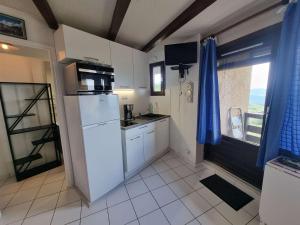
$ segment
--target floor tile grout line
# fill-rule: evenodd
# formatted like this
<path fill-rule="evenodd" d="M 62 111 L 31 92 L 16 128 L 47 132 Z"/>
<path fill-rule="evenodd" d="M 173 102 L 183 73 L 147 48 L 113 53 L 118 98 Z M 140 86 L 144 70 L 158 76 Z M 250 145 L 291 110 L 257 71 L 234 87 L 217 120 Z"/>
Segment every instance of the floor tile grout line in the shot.
<path fill-rule="evenodd" d="M 40 186 L 38 191 L 36 193 L 34 198 L 33 198 L 29 208 L 28 209 L 28 210 L 24 218 L 23 217 L 23 222 L 20 224 L 22 225 L 26 219 L 29 212 L 33 205 L 33 203 L 34 203 L 36 198 L 38 194 L 41 189 L 42 186 Z M 45 177 L 44 180 L 46 179 Z"/>
<path fill-rule="evenodd" d="M 142 216 L 137 218 L 139 219 L 150 214 L 159 209 L 160 209 L 163 214 L 169 223 L 171 224 L 166 216 L 163 211 L 162 208 L 173 203 L 178 200 L 180 200 L 180 201 L 184 206 L 191 214 L 193 217 L 194 218 L 190 221 L 188 223 L 198 218 L 192 214 L 192 213 L 185 205 L 181 200 L 181 198 L 183 198 L 190 194 L 184 195 L 180 198 L 175 194 L 173 190 L 169 187 L 173 193 L 176 197 L 176 199 L 170 202 L 169 203 L 162 206 L 159 205 L 152 192 L 153 191 L 162 187 L 167 186 L 169 185 L 167 184 L 165 185 L 160 187 L 152 190 L 150 190 L 150 193 L 156 202 L 159 208 L 147 213 L 148 214 L 146 214 Z M 213 208 L 214 207 L 210 204 L 208 204 L 212 207 L 200 215 L 198 217 L 204 214 Z M 194 191 L 189 194 L 196 192 L 198 191 L 193 189 L 193 190 Z M 140 196 L 146 194 L 145 192 L 144 194 L 138 195 Z M 185 178 L 181 178 L 179 180 L 183 179 Z M 191 186 L 188 184 L 187 184 L 187 185 Z M 134 197 L 135 198 L 139 196 Z M 160 176 L 159 173 L 158 175 Z M 201 197 L 203 198 L 202 195 Z M 204 200 L 207 202 L 205 199 Z M 175 180 L 174 182 L 176 182 Z"/>
<path fill-rule="evenodd" d="M 180 198 L 176 195 L 172 189 L 172 188 L 169 187 L 170 189 L 176 197 L 178 197 L 178 199 L 174 201 L 174 202 L 178 200 L 182 203 L 185 208 L 190 212 L 193 218 L 194 219 L 188 222 L 188 223 L 192 221 L 198 217 L 195 217 L 191 211 L 184 203 L 181 199 L 187 196 L 192 193 L 196 192 L 197 194 L 197 190 L 194 190 L 194 188 L 186 182 L 184 180 L 184 178 L 182 178 L 182 179 L 188 186 L 192 188 L 193 192 L 190 193 L 184 196 L 183 196 Z M 213 206 L 209 204 L 211 206 L 210 210 Z M 166 205 L 172 204 L 170 203 Z M 203 212 L 202 216 L 204 214 Z"/>
<path fill-rule="evenodd" d="M 44 178 L 42 184 L 34 187 L 23 190 L 25 191 L 36 188 L 38 188 L 38 190 L 35 196 L 32 200 L 20 203 L 15 205 L 9 206 L 8 206 L 9 204 L 14 198 L 17 193 L 21 191 L 22 188 L 25 183 L 25 180 L 21 181 L 22 182 L 19 188 L 18 187 L 18 191 L 14 193 L 14 195 L 10 200 L 6 207 L 1 210 L 3 210 L 8 208 L 17 206 L 23 204 L 31 202 L 30 205 L 30 206 L 27 211 L 27 212 L 23 218 L 18 221 L 21 221 L 22 219 L 22 223 L 20 224 L 23 224 L 26 219 L 29 218 L 40 215 L 40 214 L 45 213 L 51 211 L 51 210 L 50 210 L 43 212 L 37 214 L 32 216 L 28 217 L 27 216 L 35 200 L 39 199 L 41 198 L 37 198 L 37 196 L 49 174 L 47 170 L 45 175 L 35 175 L 39 177 L 40 176 Z M 61 188 L 59 192 L 53 194 L 53 195 L 61 192 L 61 191 L 63 184 L 63 182 Z M 54 210 L 53 214 L 53 216 L 56 209 L 56 206 L 53 210 Z M 61 172 L 56 172 L 52 174 L 60 173 Z M 59 182 L 57 181 L 59 180 L 55 181 L 53 182 Z M 52 195 L 47 195 L 47 196 L 51 196 Z M 42 196 L 45 197 L 47 197 L 46 196 Z"/>
<path fill-rule="evenodd" d="M 62 191 L 63 182 L 62 185 L 60 189 L 60 192 L 59 192 L 57 200 L 54 208 L 54 212 L 51 219 L 50 225 L 52 224 L 54 217 L 54 216 L 56 212 L 59 199 L 61 195 L 61 189 Z"/>
<path fill-rule="evenodd" d="M 23 202 L 13 205 L 9 206 L 10 202 L 14 199 L 15 195 L 21 191 L 28 191 L 28 190 L 32 189 L 39 188 L 39 191 L 37 192 L 37 196 L 39 192 L 44 184 L 41 185 L 38 185 L 34 187 L 29 188 L 24 190 L 21 190 L 21 187 L 20 190 L 14 193 L 10 193 L 13 194 L 14 194 L 14 195 L 7 204 L 2 210 L 4 210 L 4 209 L 20 205 L 20 204 L 24 204 L 30 201 Z M 40 197 L 36 196 L 33 200 L 39 199 L 41 198 L 48 197 L 55 194 L 62 192 L 60 191 L 57 192 L 45 195 Z M 49 184 L 56 182 L 60 182 L 62 180 L 57 180 L 59 181 L 50 182 L 52 183 L 46 183 Z M 11 194 L 6 194 L 9 195 Z M 3 196 L 5 196 L 4 194 Z M 63 186 L 63 183 L 62 184 Z"/>
<path fill-rule="evenodd" d="M 81 205 L 80 212 L 79 221 L 80 219 L 79 224 L 80 225 L 81 225 L 81 217 L 83 204 L 83 201 L 81 199 Z"/>
<path fill-rule="evenodd" d="M 250 221 L 246 223 L 246 225 L 250 224 L 253 220 L 254 221 L 259 214 L 257 214 L 257 215 L 253 217 Z M 260 221 L 259 220 L 259 222 L 260 222 Z"/>
<path fill-rule="evenodd" d="M 170 221 L 169 220 L 166 216 L 162 209 L 161 208 L 154 195 L 153 194 L 151 190 L 150 193 L 152 197 L 155 201 L 158 207 L 159 208 L 155 210 L 149 213 L 149 214 L 159 209 L 164 216 L 168 223 L 171 225 Z M 158 176 L 160 176 L 159 173 Z M 146 216 L 145 214 L 144 216 Z"/>
<path fill-rule="evenodd" d="M 138 218 L 138 217 L 135 209 L 130 197 L 126 184 L 125 186 L 124 184 L 125 188 L 125 189 L 129 197 L 129 200 L 134 211 L 136 218 L 137 220 Z M 138 223 L 140 225 L 139 220 Z M 144 184 L 143 180 L 142 181 Z M 133 221 L 135 221 L 134 219 Z"/>
<path fill-rule="evenodd" d="M 164 215 L 162 208 L 178 200 L 182 203 L 187 210 L 191 212 L 185 205 L 181 200 L 181 199 L 190 194 L 195 192 L 199 195 L 206 201 L 208 202 L 208 200 L 207 200 L 203 197 L 198 192 L 201 188 L 199 189 L 193 188 L 193 186 L 184 179 L 194 174 L 198 174 L 201 170 L 197 171 L 193 171 L 193 173 L 185 176 L 179 176 L 179 179 L 170 183 L 165 182 L 164 180 L 161 176 L 161 173 L 172 170 L 175 174 L 180 175 L 173 169 L 178 167 L 171 168 L 160 172 L 159 172 L 153 167 L 153 163 L 150 165 L 157 173 L 150 176 L 144 177 L 143 177 L 138 174 L 137 175 L 139 176 L 139 180 L 134 181 L 129 183 L 124 183 L 123 185 L 125 186 L 127 194 L 129 198 L 129 199 L 108 207 L 107 200 L 107 198 L 105 199 L 106 203 L 106 208 L 98 211 L 87 216 L 87 217 L 93 214 L 106 210 L 109 218 L 108 208 L 115 206 L 122 203 L 123 202 L 130 200 L 132 206 L 135 212 L 136 217 L 138 222 L 139 224 L 139 218 L 143 217 L 159 209 L 161 210 Z M 157 203 L 157 202 L 152 192 L 156 190 L 165 186 L 171 187 L 168 185 L 170 184 L 180 180 L 184 180 L 183 181 L 187 186 L 191 187 L 193 191 L 190 193 L 179 198 L 178 197 L 174 192 L 171 188 L 171 190 L 175 195 L 177 199 L 167 204 L 160 207 L 158 203 L 159 208 L 152 211 L 140 217 L 137 216 L 135 209 L 132 202 L 133 199 L 146 194 L 150 192 L 151 195 Z M 127 185 L 131 183 L 138 182 L 136 181 L 141 181 L 144 183 L 148 190 L 147 192 L 143 193 L 133 197 L 130 196 L 128 191 L 127 189 Z M 145 182 L 145 179 L 157 175 L 166 183 L 165 184 L 152 190 L 151 190 Z M 202 214 L 196 217 L 191 213 L 194 219 L 190 221 L 192 221 L 195 219 L 199 218 L 201 216 L 214 208 L 217 212 L 231 224 L 231 223 L 216 207 L 224 202 L 222 201 L 216 205 L 206 211 Z M 59 193 L 58 201 L 61 194 L 64 182 L 64 178 L 59 192 L 48 195 L 46 196 L 50 196 Z M 57 202 L 53 213 L 51 221 L 51 224 L 54 216 L 54 214 L 57 208 Z M 254 220 L 255 219 L 257 215 L 253 217 L 248 213 L 252 218 L 252 219 L 247 222 L 247 224 Z M 34 198 L 31 203 L 29 210 L 30 210 L 34 201 L 39 198 Z M 22 183 L 18 190 L 20 191 L 25 183 Z M 26 215 L 23 219 L 22 223 L 24 223 L 24 221 L 27 217 L 28 213 L 28 210 Z M 73 204 L 74 202 L 60 206 L 59 208 L 65 206 L 69 204 Z M 82 202 L 80 199 L 81 207 L 81 213 L 82 211 Z M 43 185 L 39 185 L 39 190 L 40 190 Z M 50 183 L 56 182 L 59 182 L 59 180 L 57 180 Z M 80 215 L 80 224 L 81 222 L 82 217 Z M 41 213 L 37 214 L 32 216 L 35 216 L 41 214 Z M 44 180 L 46 179 L 47 175 L 45 175 Z M 127 223 L 130 223 L 136 220 L 136 219 L 134 220 Z M 203 179 L 201 176 L 198 178 Z M 40 198 L 47 197 L 45 196 L 44 196 Z M 77 221 L 79 220 L 75 220 L 72 222 Z M 14 195 L 18 193 L 17 191 Z M 39 191 L 38 191 L 36 195 L 37 195 Z M 205 167 L 203 170 L 206 169 Z M 19 203 L 22 204 L 24 203 Z"/>
<path fill-rule="evenodd" d="M 224 216 L 226 215 L 224 215 L 219 211 L 217 207 L 214 207 L 215 210 L 228 222 L 229 222 L 229 224 L 233 225 L 231 221 L 227 218 Z M 221 204 L 223 203 L 218 204 L 217 206 Z"/>
<path fill-rule="evenodd" d="M 40 190 L 41 187 L 39 187 L 39 189 L 36 194 L 34 198 L 32 199 L 29 207 L 26 214 L 25 215 L 22 219 L 21 225 L 22 225 L 27 217 L 28 214 L 32 206 L 36 196 Z M 23 182 L 20 187 L 18 193 L 20 191 L 25 182 Z M 29 201 L 22 203 L 18 204 L 18 205 L 28 203 L 26 202 L 30 202 Z M 12 202 L 13 197 L 11 200 Z"/>

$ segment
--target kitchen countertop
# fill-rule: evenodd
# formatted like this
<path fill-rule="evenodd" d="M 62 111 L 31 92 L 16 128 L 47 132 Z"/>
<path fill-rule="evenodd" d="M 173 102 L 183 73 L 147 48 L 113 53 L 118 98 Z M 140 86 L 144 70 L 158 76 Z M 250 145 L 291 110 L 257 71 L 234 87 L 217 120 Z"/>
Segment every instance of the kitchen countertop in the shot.
<path fill-rule="evenodd" d="M 146 124 L 161 120 L 167 118 L 171 117 L 169 116 L 171 115 L 161 115 L 160 117 L 150 118 L 144 119 L 146 118 L 137 117 L 131 122 L 135 123 L 137 123 L 129 126 L 127 126 L 125 127 L 121 125 L 121 129 L 124 130 L 126 130 L 141 126 Z"/>

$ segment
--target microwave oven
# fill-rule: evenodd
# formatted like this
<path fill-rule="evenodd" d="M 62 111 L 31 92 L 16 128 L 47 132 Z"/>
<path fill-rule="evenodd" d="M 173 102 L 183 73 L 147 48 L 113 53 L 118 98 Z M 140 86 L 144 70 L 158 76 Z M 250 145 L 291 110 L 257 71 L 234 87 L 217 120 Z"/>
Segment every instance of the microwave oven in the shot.
<path fill-rule="evenodd" d="M 113 91 L 114 79 L 114 69 L 108 66 L 104 66 L 100 64 L 96 64 L 88 62 L 75 62 L 65 67 L 64 72 L 64 78 L 66 93 L 67 95 L 86 94 L 110 93 Z"/>

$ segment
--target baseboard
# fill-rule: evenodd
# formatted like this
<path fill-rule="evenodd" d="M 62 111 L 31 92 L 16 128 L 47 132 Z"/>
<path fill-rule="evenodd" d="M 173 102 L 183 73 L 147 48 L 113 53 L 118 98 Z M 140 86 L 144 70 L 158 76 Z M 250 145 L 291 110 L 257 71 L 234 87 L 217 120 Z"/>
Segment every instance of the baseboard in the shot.
<path fill-rule="evenodd" d="M 197 163 L 197 164 L 189 159 L 189 158 L 186 157 L 179 152 L 175 151 L 174 149 L 170 148 L 170 152 L 173 152 L 175 154 L 181 159 L 191 166 L 195 168 L 199 167 L 200 165 L 201 167 L 201 163 Z"/>
<path fill-rule="evenodd" d="M 148 167 L 150 165 L 155 161 L 157 160 L 172 150 L 169 148 L 167 148 L 167 149 L 157 156 L 152 159 L 152 160 L 145 162 L 145 164 L 141 167 L 136 170 L 129 173 L 124 173 L 125 178 L 125 182 L 131 178 L 138 174 L 144 169 Z"/>

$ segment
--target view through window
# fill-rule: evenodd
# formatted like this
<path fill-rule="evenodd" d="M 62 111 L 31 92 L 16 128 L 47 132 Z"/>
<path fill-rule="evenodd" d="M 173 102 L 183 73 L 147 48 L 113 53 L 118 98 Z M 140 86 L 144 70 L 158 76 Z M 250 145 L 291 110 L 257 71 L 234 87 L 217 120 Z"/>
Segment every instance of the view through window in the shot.
<path fill-rule="evenodd" d="M 260 142 L 262 127 L 266 94 L 268 81 L 270 63 L 259 64 L 229 69 L 223 69 L 218 71 L 219 83 L 220 104 L 221 124 L 221 129 L 223 135 L 235 138 L 258 145 Z"/>

